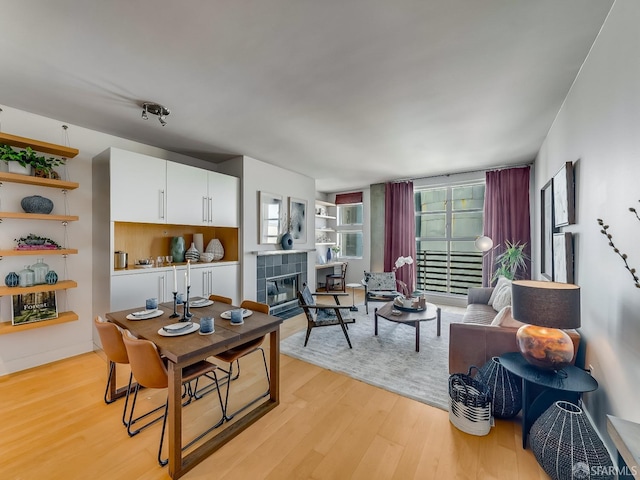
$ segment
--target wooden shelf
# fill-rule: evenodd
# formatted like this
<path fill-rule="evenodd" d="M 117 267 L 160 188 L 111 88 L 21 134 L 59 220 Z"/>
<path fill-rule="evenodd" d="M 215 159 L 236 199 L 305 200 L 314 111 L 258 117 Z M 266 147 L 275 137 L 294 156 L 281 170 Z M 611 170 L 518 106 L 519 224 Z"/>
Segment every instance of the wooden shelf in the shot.
<path fill-rule="evenodd" d="M 44 214 L 37 214 L 17 212 L 0 212 L 0 219 L 14 219 L 37 220 L 46 220 L 69 221 L 79 221 L 79 216 L 60 215 Z"/>
<path fill-rule="evenodd" d="M 68 311 L 70 312 L 60 312 L 58 318 L 37 322 L 30 323 L 19 325 L 14 325 L 10 322 L 0 322 L 0 335 L 2 335 L 19 332 L 32 329 L 50 326 L 69 322 L 78 320 L 78 315 L 74 312 Z"/>
<path fill-rule="evenodd" d="M 62 255 L 77 254 L 79 250 L 75 249 L 44 249 L 40 250 L 0 250 L 0 257 L 7 256 L 35 256 L 40 255 L 44 256 L 51 255 Z"/>
<path fill-rule="evenodd" d="M 315 217 L 318 218 L 329 219 L 334 220 L 337 218 L 334 216 L 322 215 L 316 214 Z"/>
<path fill-rule="evenodd" d="M 36 151 L 66 158 L 72 158 L 78 155 L 79 151 L 78 149 L 50 143 L 0 132 L 0 143 L 6 144 L 18 148 L 25 148 L 30 147 Z"/>
<path fill-rule="evenodd" d="M 41 284 L 28 287 L 16 287 L 0 286 L 0 296 L 11 295 L 15 295 L 33 293 L 44 291 L 49 291 L 62 290 L 72 288 L 77 288 L 77 281 L 65 280 L 64 281 L 60 281 L 54 284 Z"/>
<path fill-rule="evenodd" d="M 75 189 L 79 187 L 79 183 L 32 176 L 17 174 L 6 172 L 0 172 L 0 182 L 3 181 L 14 183 L 40 186 L 71 190 Z"/>
<path fill-rule="evenodd" d="M 329 207 L 336 207 L 336 204 L 334 203 L 329 202 L 320 200 L 315 200 L 315 204 L 318 205 Z"/>
<path fill-rule="evenodd" d="M 331 246 L 337 244 L 334 242 L 327 242 L 325 243 L 317 243 L 314 245 L 319 246 Z"/>

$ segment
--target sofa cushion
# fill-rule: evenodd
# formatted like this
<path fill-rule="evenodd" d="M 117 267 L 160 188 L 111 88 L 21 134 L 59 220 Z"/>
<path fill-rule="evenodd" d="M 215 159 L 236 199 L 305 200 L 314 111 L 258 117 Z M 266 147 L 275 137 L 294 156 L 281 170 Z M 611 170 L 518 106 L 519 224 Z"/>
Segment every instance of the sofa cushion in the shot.
<path fill-rule="evenodd" d="M 494 288 L 488 301 L 488 305 L 492 305 L 500 291 L 507 286 L 511 287 L 511 280 L 510 280 L 503 276 L 500 276 L 498 279 L 496 284 Z"/>
<path fill-rule="evenodd" d="M 500 310 L 491 323 L 491 325 L 496 326 L 509 327 L 518 328 L 524 324 L 514 319 L 511 312 L 511 306 L 506 306 Z"/>
<path fill-rule="evenodd" d="M 470 323 L 486 325 L 490 325 L 494 318 L 496 313 L 492 306 L 484 304 L 469 304 L 466 309 L 463 319 L 463 323 Z"/>
<path fill-rule="evenodd" d="M 507 284 L 503 284 L 503 285 L 498 292 L 495 297 L 492 306 L 495 311 L 498 312 L 507 306 L 511 306 L 511 293 L 512 289 L 510 280 Z"/>

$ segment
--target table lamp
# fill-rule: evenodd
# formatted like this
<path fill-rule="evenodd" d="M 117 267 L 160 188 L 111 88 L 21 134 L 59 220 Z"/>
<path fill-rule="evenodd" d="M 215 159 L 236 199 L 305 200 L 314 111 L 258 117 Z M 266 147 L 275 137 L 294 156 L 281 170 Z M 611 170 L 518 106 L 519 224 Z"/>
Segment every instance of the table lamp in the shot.
<path fill-rule="evenodd" d="M 580 287 L 572 284 L 553 282 L 525 280 L 520 280 L 512 282 L 512 314 L 513 318 L 526 324 L 519 328 L 516 337 L 518 346 L 524 358 L 531 364 L 544 369 L 559 370 L 571 363 L 574 355 L 574 345 L 568 334 L 560 329 L 572 329 L 580 327 Z"/>

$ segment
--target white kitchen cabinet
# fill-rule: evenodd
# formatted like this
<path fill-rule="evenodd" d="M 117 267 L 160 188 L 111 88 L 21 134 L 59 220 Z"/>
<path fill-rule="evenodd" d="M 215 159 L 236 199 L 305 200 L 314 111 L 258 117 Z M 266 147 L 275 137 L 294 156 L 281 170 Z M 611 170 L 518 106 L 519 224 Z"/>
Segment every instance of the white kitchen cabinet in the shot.
<path fill-rule="evenodd" d="M 153 272 L 143 272 L 112 276 L 111 281 L 111 311 L 116 311 L 134 308 L 140 308 L 144 309 L 146 298 L 157 298 L 160 303 L 170 300 L 166 296 L 167 280 L 167 272 L 161 271 L 155 271 Z"/>
<path fill-rule="evenodd" d="M 208 224 L 225 227 L 239 227 L 239 179 L 235 177 L 214 172 L 209 172 L 208 177 L 208 194 L 210 199 Z"/>
<path fill-rule="evenodd" d="M 167 223 L 172 224 L 195 225 L 209 225 L 209 216 L 208 212 L 210 201 L 208 193 L 208 174 L 213 173 L 199 168 L 173 162 L 167 162 Z"/>
<path fill-rule="evenodd" d="M 227 264 L 225 265 L 217 265 L 213 268 L 212 268 L 209 286 L 210 292 L 232 298 L 235 305 L 239 305 L 241 301 L 239 297 L 239 285 L 240 283 L 239 264 Z"/>
<path fill-rule="evenodd" d="M 166 161 L 158 158 L 114 148 L 110 148 L 109 164 L 111 211 L 111 220 L 116 221 L 151 223 L 166 223 L 166 208 L 167 202 L 166 193 Z M 105 182 L 109 181 L 106 177 Z"/>

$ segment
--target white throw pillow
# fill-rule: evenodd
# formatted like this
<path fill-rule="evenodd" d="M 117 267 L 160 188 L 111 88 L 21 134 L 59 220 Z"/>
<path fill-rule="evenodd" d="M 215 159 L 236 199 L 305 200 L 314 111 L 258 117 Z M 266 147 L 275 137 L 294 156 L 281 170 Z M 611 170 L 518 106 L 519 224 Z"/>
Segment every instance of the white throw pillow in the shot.
<path fill-rule="evenodd" d="M 498 312 L 507 306 L 511 306 L 511 283 L 509 280 L 509 283 L 504 285 L 497 293 L 492 306 L 496 312 Z"/>
<path fill-rule="evenodd" d="M 510 327 L 518 328 L 524 324 L 516 320 L 512 317 L 511 306 L 506 306 L 500 310 L 493 320 L 491 325 L 495 326 Z"/>
<path fill-rule="evenodd" d="M 493 305 L 496 297 L 500 292 L 504 288 L 508 287 L 510 290 L 511 286 L 511 280 L 510 280 L 503 276 L 500 276 L 493 290 L 488 302 L 489 305 Z M 498 311 L 499 309 L 495 309 Z"/>

